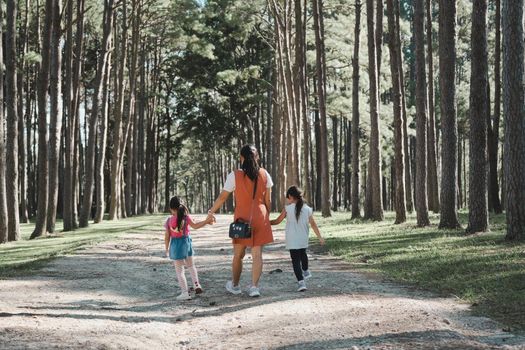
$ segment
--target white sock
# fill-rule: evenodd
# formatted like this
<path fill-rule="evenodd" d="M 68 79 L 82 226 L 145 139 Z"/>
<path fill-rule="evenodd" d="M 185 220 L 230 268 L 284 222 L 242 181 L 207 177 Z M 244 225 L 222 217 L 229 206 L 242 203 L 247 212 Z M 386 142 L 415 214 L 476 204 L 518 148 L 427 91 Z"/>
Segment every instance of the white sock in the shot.
<path fill-rule="evenodd" d="M 176 261 L 174 264 L 176 271 L 177 278 L 179 283 L 179 287 L 181 288 L 182 293 L 187 293 L 188 289 L 187 282 L 184 269 L 184 261 L 180 260 L 182 261 Z"/>

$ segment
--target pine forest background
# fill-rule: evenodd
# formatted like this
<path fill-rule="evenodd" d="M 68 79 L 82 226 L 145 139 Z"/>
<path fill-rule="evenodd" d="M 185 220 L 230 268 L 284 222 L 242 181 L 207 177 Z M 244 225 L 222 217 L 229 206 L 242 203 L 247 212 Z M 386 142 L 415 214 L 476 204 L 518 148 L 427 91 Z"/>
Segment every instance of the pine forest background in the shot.
<path fill-rule="evenodd" d="M 262 164 L 274 178 L 273 210 L 281 210 L 287 186 L 295 183 L 304 189 L 308 202 L 326 217 L 333 211 L 348 211 L 354 217 L 383 221 L 383 211 L 396 211 L 396 223 L 405 222 L 407 213 L 416 212 L 418 226 L 429 225 L 429 212 L 440 213 L 440 228 L 459 228 L 458 210 L 469 210 L 468 234 L 489 230 L 488 211 L 499 213 L 506 209 L 508 240 L 525 238 L 525 117 L 523 79 L 523 1 L 477 0 L 258 0 L 250 1 L 228 0 L 1 0 L 0 90 L 0 242 L 20 239 L 19 224 L 30 220 L 36 224 L 32 238 L 54 232 L 57 220 L 63 220 L 64 232 L 103 221 L 168 210 L 169 197 L 179 194 L 193 212 L 206 212 L 221 190 L 226 174 L 239 167 L 238 152 L 244 143 L 254 143 L 259 150 Z M 232 211 L 234 202 L 230 198 L 223 211 Z"/>

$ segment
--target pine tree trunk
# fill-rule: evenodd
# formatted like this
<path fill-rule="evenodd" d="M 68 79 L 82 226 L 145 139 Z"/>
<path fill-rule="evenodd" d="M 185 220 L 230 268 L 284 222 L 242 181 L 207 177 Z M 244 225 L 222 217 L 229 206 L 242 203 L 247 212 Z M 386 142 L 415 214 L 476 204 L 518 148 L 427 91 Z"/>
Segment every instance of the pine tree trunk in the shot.
<path fill-rule="evenodd" d="M 425 62 L 424 43 L 424 5 L 423 0 L 414 0 L 414 25 L 415 47 L 416 81 L 416 164 L 417 171 L 416 176 L 416 201 L 417 225 L 420 227 L 426 226 L 430 224 L 428 215 L 427 198 L 427 118 L 426 111 L 427 95 Z"/>
<path fill-rule="evenodd" d="M 111 179 L 110 177 L 111 189 L 109 215 L 109 220 L 114 220 L 120 218 L 121 194 L 122 187 L 121 178 L 122 169 L 121 156 L 122 150 L 120 146 L 124 134 L 123 127 L 124 101 L 125 92 L 127 85 L 127 80 L 125 76 L 125 70 L 127 63 L 127 48 L 128 34 L 127 11 L 127 0 L 122 1 L 122 31 L 120 41 L 115 46 L 115 54 L 116 64 L 118 71 L 115 82 L 116 94 L 116 102 L 114 110 L 113 143 L 111 162 Z"/>
<path fill-rule="evenodd" d="M 21 26 L 22 35 L 21 36 L 21 52 L 22 56 L 19 61 L 20 65 L 17 75 L 17 85 L 19 93 L 18 97 L 20 101 L 18 104 L 18 152 L 19 158 L 18 162 L 19 172 L 19 208 L 19 212 L 20 222 L 24 223 L 28 223 L 27 196 L 27 166 L 26 155 L 27 145 L 25 136 L 23 131 L 25 122 L 24 113 L 24 105 L 22 102 L 24 99 L 24 88 L 27 99 L 26 100 L 26 109 L 28 116 L 30 112 L 30 99 L 29 82 L 24 85 L 24 76 L 28 69 L 27 65 L 24 61 L 27 54 L 28 46 L 28 24 L 30 7 L 29 9 L 29 0 L 25 0 L 25 9 L 23 23 Z"/>
<path fill-rule="evenodd" d="M 93 200 L 94 182 L 95 155 L 96 149 L 96 132 L 99 115 L 100 102 L 102 98 L 105 68 L 108 62 L 109 50 L 111 41 L 113 22 L 114 0 L 105 0 L 104 11 L 102 49 L 99 55 L 97 66 L 97 71 L 94 84 L 95 88 L 92 101 L 92 109 L 89 124 L 89 137 L 87 140 L 87 147 L 85 155 L 84 190 L 82 206 L 79 223 L 81 227 L 87 227 L 91 214 Z"/>
<path fill-rule="evenodd" d="M 169 109 L 169 95 L 167 92 L 165 101 L 166 107 L 165 113 L 166 123 L 166 134 L 165 147 L 166 151 L 165 158 L 165 202 L 164 211 L 168 213 L 170 210 L 170 199 L 171 193 L 170 195 L 171 179 L 171 174 L 170 163 L 172 151 L 171 132 L 171 117 Z"/>
<path fill-rule="evenodd" d="M 397 23 L 396 21 L 393 0 L 387 0 L 388 25 L 389 39 L 390 63 L 392 80 L 394 123 L 394 141 L 395 157 L 393 163 L 395 183 L 395 189 L 393 195 L 395 199 L 394 206 L 396 214 L 395 224 L 399 224 L 406 221 L 406 214 L 404 165 L 405 159 L 403 144 L 404 139 L 403 128 L 401 85 L 401 77 L 402 73 L 399 69 L 398 56 L 398 50 L 400 50 L 400 46 Z"/>
<path fill-rule="evenodd" d="M 279 176 L 281 171 L 280 168 L 282 154 L 281 147 L 281 143 L 282 131 L 280 127 L 281 121 L 281 114 L 279 109 L 280 87 L 280 71 L 278 67 L 278 58 L 277 53 L 274 55 L 273 66 L 273 87 L 272 120 L 272 128 L 273 132 L 272 136 L 273 140 L 272 151 L 272 170 L 273 172 L 272 177 L 275 182 L 275 190 L 271 192 L 274 196 L 272 202 L 276 204 L 277 208 L 281 208 L 282 201 L 281 196 L 277 194 L 282 192 L 281 177 Z M 275 39 L 277 42 L 277 26 L 275 26 Z"/>
<path fill-rule="evenodd" d="M 494 95 L 494 119 L 492 125 L 490 115 L 488 117 L 488 137 L 489 173 L 489 205 L 496 214 L 502 213 L 502 207 L 500 197 L 500 190 L 498 178 L 498 165 L 499 133 L 501 113 L 501 69 L 500 65 L 501 59 L 501 9 L 500 0 L 495 0 L 496 11 L 495 18 L 495 43 L 494 58 L 495 62 L 494 67 L 494 84 L 495 88 Z"/>
<path fill-rule="evenodd" d="M 442 164 L 441 169 L 441 193 L 440 197 L 441 201 L 441 212 L 439 228 L 459 228 L 459 224 L 457 212 L 458 176 L 457 172 L 458 136 L 455 100 L 456 91 L 455 88 L 456 50 L 455 46 L 456 30 L 456 2 L 453 0 L 440 0 L 439 5 L 439 57 L 441 109 L 441 132 L 442 136 L 441 159 Z"/>
<path fill-rule="evenodd" d="M 470 107 L 469 164 L 469 221 L 466 231 L 470 233 L 483 232 L 488 230 L 487 169 L 488 162 L 487 153 L 487 114 L 489 101 L 488 94 L 488 65 L 486 16 L 487 10 L 487 0 L 473 0 L 471 40 L 471 55 L 472 59 L 470 89 Z"/>
<path fill-rule="evenodd" d="M 81 60 L 83 45 L 84 21 L 84 0 L 77 0 L 76 19 L 76 30 L 75 49 L 73 55 L 73 1 L 68 2 L 67 13 L 67 26 L 65 58 L 66 67 L 65 100 L 66 123 L 65 160 L 64 179 L 63 202 L 63 213 L 64 231 L 69 231 L 77 228 L 77 198 L 76 191 L 78 179 L 74 164 L 77 163 L 78 145 L 77 141 L 78 105 L 80 90 L 80 80 Z"/>
<path fill-rule="evenodd" d="M 15 0 L 6 0 L 6 22 L 5 45 L 5 100 L 7 116 L 6 127 L 6 199 L 9 204 L 8 209 L 8 241 L 15 241 L 20 239 L 19 217 L 18 184 L 18 143 L 15 141 L 18 140 L 18 112 L 17 108 L 18 100 L 17 82 L 16 78 L 17 62 L 17 44 L 16 29 L 17 5 Z"/>
<path fill-rule="evenodd" d="M 126 107 L 126 122 L 124 128 L 126 130 L 124 139 L 121 145 L 121 163 L 124 164 L 124 154 L 127 148 L 127 154 L 125 190 L 125 208 L 127 217 L 133 215 L 132 185 L 134 175 L 132 171 L 135 160 L 133 156 L 134 131 L 135 127 L 136 111 L 135 107 L 136 103 L 136 89 L 137 73 L 138 51 L 138 45 L 140 40 L 139 33 L 141 22 L 140 14 L 142 9 L 141 4 L 137 3 L 137 0 L 132 0 L 132 30 L 129 77 L 130 82 L 129 95 L 129 100 Z"/>
<path fill-rule="evenodd" d="M 405 186 L 406 194 L 405 192 L 407 210 L 411 213 L 413 210 L 413 200 L 412 171 L 409 145 L 408 126 L 406 104 L 405 87 L 403 70 L 403 58 L 401 48 L 398 52 L 398 62 L 400 75 L 401 95 L 401 109 L 403 133 L 403 147 L 405 158 L 405 167 L 404 171 L 405 181 Z M 394 0 L 394 6 L 397 28 L 400 28 L 400 5 L 398 0 Z M 398 29 L 397 38 L 397 42 L 401 43 L 400 34 Z"/>
<path fill-rule="evenodd" d="M 352 144 L 352 188 L 351 192 L 352 212 L 352 218 L 358 218 L 361 216 L 359 199 L 360 189 L 360 160 L 359 123 L 360 116 L 359 113 L 359 57 L 360 35 L 361 1 L 359 0 L 355 0 L 355 10 L 356 12 L 354 34 L 354 50 L 352 60 L 352 122 L 351 126 Z"/>
<path fill-rule="evenodd" d="M 439 194 L 437 168 L 436 137 L 435 123 L 434 92 L 433 46 L 432 33 L 432 9 L 431 0 L 426 0 L 426 27 L 427 49 L 428 71 L 428 111 L 429 115 L 428 122 L 428 137 L 427 142 L 428 146 L 427 165 L 428 170 L 427 183 L 429 209 L 435 213 L 439 213 Z"/>
<path fill-rule="evenodd" d="M 315 146 L 315 172 L 316 176 L 315 177 L 316 181 L 315 186 L 315 209 L 318 210 L 322 207 L 322 200 L 321 196 L 322 188 L 322 184 L 321 172 L 322 170 L 321 153 L 320 118 L 319 107 L 314 110 L 314 122 Z M 314 78 L 313 82 L 315 105 L 318 106 L 319 102 L 317 88 L 318 90 L 318 82 L 316 78 Z"/>
<path fill-rule="evenodd" d="M 525 135 L 524 88 L 523 84 L 524 72 L 524 61 L 523 0 L 503 0 L 502 7 L 503 53 L 503 103 L 505 132 L 504 154 L 505 194 L 506 192 L 505 204 L 507 228 L 506 239 L 516 241 L 525 239 L 525 145 Z"/>
<path fill-rule="evenodd" d="M 111 54 L 110 54 L 106 63 L 103 86 L 102 101 L 100 111 L 101 115 L 97 126 L 98 130 L 97 135 L 97 152 L 95 168 L 95 186 L 96 190 L 95 197 L 95 202 L 96 210 L 94 219 L 94 223 L 100 223 L 103 219 L 105 211 L 105 184 L 104 167 L 106 159 L 106 151 L 107 135 L 109 112 L 109 82 L 109 77 L 111 74 Z"/>
<path fill-rule="evenodd" d="M 304 175 L 302 179 L 305 196 L 307 200 L 313 197 L 310 186 L 311 176 L 309 170 L 309 153 L 310 143 L 309 145 L 310 133 L 309 122 L 307 105 L 308 99 L 307 91 L 306 64 L 306 22 L 302 20 L 306 13 L 306 0 L 295 0 L 295 28 L 296 32 L 295 37 L 295 92 L 297 104 L 296 109 L 299 120 L 301 120 L 303 125 L 303 149 L 302 155 L 303 163 L 302 167 Z"/>
<path fill-rule="evenodd" d="M 374 8 L 374 0 L 367 0 L 367 17 L 368 39 L 368 48 L 370 96 L 370 115 L 371 131 L 369 144 L 370 150 L 368 169 L 367 197 L 366 201 L 369 205 L 365 205 L 365 218 L 379 221 L 383 220 L 381 170 L 381 160 L 379 130 L 379 108 L 378 75 L 377 52 L 375 33 Z"/>
<path fill-rule="evenodd" d="M 47 123 L 47 110 L 48 92 L 50 72 L 51 50 L 51 45 L 56 4 L 56 0 L 46 0 L 44 29 L 42 39 L 42 51 L 41 53 L 42 59 L 38 81 L 38 177 L 38 198 L 37 209 L 36 226 L 30 238 L 31 239 L 42 236 L 46 232 L 46 227 L 49 191 L 48 184 L 48 163 L 47 140 L 48 136 Z"/>
<path fill-rule="evenodd" d="M 57 0 L 54 5 L 55 7 L 54 13 L 51 46 L 50 79 L 50 114 L 49 137 L 49 156 L 48 160 L 49 174 L 48 185 L 49 189 L 49 193 L 47 213 L 47 231 L 52 234 L 55 230 L 55 226 L 57 213 L 59 186 L 59 161 L 62 136 L 62 116 L 63 112 L 62 105 L 59 100 L 62 96 L 62 72 L 61 68 L 62 60 L 62 50 L 60 46 L 60 42 L 62 34 L 61 17 L 61 1 Z"/>
<path fill-rule="evenodd" d="M 331 217 L 329 191 L 330 191 L 329 176 L 327 129 L 326 100 L 326 65 L 324 47 L 323 5 L 323 0 L 313 0 L 314 25 L 316 48 L 316 64 L 318 80 L 318 87 L 317 87 L 319 103 L 320 125 L 320 139 L 321 173 L 321 186 L 322 184 L 321 199 L 322 204 L 321 207 L 323 217 Z"/>
<path fill-rule="evenodd" d="M 5 119 L 4 108 L 0 108 L 0 244 L 8 242 L 8 213 L 6 195 L 6 160 L 5 129 Z M 3 49 L 3 45 L 0 45 L 0 106 L 4 106 L 4 68 Z M 0 38 L 3 34 L 3 25 L 4 21 L 2 8 L 0 5 Z"/>
<path fill-rule="evenodd" d="M 338 168 L 340 167 L 340 163 L 338 159 L 339 155 L 338 134 L 338 121 L 334 116 L 330 119 L 332 120 L 333 150 L 333 173 L 332 196 L 332 209 L 337 212 L 338 208 L 338 187 L 339 179 Z"/>
<path fill-rule="evenodd" d="M 377 89 L 380 90 L 380 86 L 379 78 L 381 70 L 382 56 L 382 52 L 383 30 L 383 0 L 377 0 L 376 7 L 376 12 L 375 10 L 376 19 L 375 26 L 376 24 L 375 35 L 376 55 L 378 82 Z"/>

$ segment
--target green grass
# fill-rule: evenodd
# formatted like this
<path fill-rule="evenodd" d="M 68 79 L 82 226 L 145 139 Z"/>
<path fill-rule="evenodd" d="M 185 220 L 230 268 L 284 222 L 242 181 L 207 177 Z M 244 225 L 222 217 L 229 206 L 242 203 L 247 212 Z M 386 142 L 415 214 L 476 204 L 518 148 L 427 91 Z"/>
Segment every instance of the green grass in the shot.
<path fill-rule="evenodd" d="M 32 240 L 28 240 L 31 233 L 34 228 L 34 224 L 21 224 L 21 240 L 0 245 L 0 277 L 4 277 L 29 273 L 36 270 L 49 260 L 58 256 L 64 255 L 93 244 L 121 236 L 125 234 L 130 234 L 145 231 L 162 230 L 162 220 L 163 216 L 157 215 L 143 216 L 116 221 L 104 221 L 97 225 L 92 224 L 88 227 L 69 232 L 62 232 L 62 223 L 58 221 L 56 233 L 48 236 Z"/>
<path fill-rule="evenodd" d="M 476 314 L 486 315 L 498 320 L 515 330 L 525 331 L 525 244 L 513 244 L 504 241 L 505 218 L 501 215 L 491 218 L 491 232 L 469 236 L 465 235 L 463 230 L 438 230 L 437 225 L 439 220 L 437 214 L 431 217 L 432 226 L 425 228 L 416 228 L 414 216 L 410 216 L 407 223 L 400 225 L 393 225 L 395 213 L 386 213 L 384 222 L 372 222 L 359 220 L 351 221 L 349 213 L 336 213 L 333 217 L 319 220 L 320 228 L 327 241 L 327 247 L 331 253 L 342 257 L 355 265 L 358 269 L 379 273 L 393 280 L 416 286 L 445 295 L 453 295 L 473 305 L 473 309 Z M 465 226 L 467 219 L 466 214 L 462 213 L 460 219 Z"/>

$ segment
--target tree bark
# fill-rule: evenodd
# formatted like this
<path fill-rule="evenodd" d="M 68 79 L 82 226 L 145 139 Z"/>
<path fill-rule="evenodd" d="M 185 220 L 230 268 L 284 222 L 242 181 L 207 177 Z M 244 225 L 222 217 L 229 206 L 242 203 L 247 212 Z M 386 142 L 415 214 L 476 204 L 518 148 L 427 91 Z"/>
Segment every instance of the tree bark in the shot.
<path fill-rule="evenodd" d="M 296 32 L 295 37 L 295 85 L 296 109 L 299 120 L 302 120 L 303 128 L 303 148 L 302 152 L 303 162 L 303 179 L 302 179 L 305 197 L 307 200 L 313 198 L 310 186 L 311 176 L 309 171 L 310 133 L 310 129 L 307 104 L 308 96 L 307 92 L 306 61 L 306 24 L 303 18 L 306 14 L 306 0 L 295 0 L 295 28 Z"/>
<path fill-rule="evenodd" d="M 442 136 L 441 159 L 442 164 L 441 169 L 441 214 L 439 228 L 456 228 L 460 227 L 457 214 L 458 176 L 457 171 L 458 137 L 455 98 L 456 93 L 455 84 L 455 75 L 456 53 L 455 43 L 456 33 L 456 2 L 453 0 L 440 0 L 439 5 L 439 55 L 441 110 L 441 132 Z"/>
<path fill-rule="evenodd" d="M 48 153 L 47 149 L 48 145 L 47 114 L 47 108 L 51 53 L 51 45 L 56 4 L 56 0 L 46 0 L 45 14 L 45 19 L 42 40 L 42 51 L 41 53 L 42 59 L 38 81 L 38 177 L 38 196 L 36 226 L 29 239 L 31 239 L 45 235 L 46 228 L 49 190 L 48 185 Z"/>
<path fill-rule="evenodd" d="M 360 160 L 359 123 L 360 116 L 359 113 L 359 57 L 360 35 L 361 1 L 359 0 L 355 0 L 355 12 L 356 10 L 354 33 L 354 50 L 352 60 L 352 114 L 352 123 L 351 127 L 352 141 L 352 189 L 351 193 L 352 211 L 352 218 L 358 218 L 361 216 L 359 199 L 360 189 Z"/>
<path fill-rule="evenodd" d="M 338 198 L 339 174 L 340 163 L 338 158 L 339 158 L 338 132 L 342 132 L 338 128 L 338 121 L 336 117 L 332 117 L 332 125 L 333 147 L 333 173 L 332 196 L 332 209 L 337 212 L 338 208 Z"/>
<path fill-rule="evenodd" d="M 74 164 L 77 163 L 78 145 L 77 141 L 78 108 L 80 92 L 80 82 L 81 60 L 83 48 L 84 18 L 84 0 L 77 0 L 76 19 L 76 29 L 75 42 L 73 42 L 73 1 L 68 2 L 67 15 L 68 19 L 66 39 L 66 74 L 65 95 L 66 127 L 64 183 L 63 198 L 63 215 L 64 231 L 70 231 L 77 227 L 77 198 L 76 191 L 78 178 L 76 172 Z"/>
<path fill-rule="evenodd" d="M 494 115 L 493 122 L 491 122 L 490 113 L 488 116 L 488 138 L 489 174 L 489 208 L 497 214 L 502 213 L 502 207 L 500 197 L 500 190 L 498 178 L 498 165 L 499 133 L 501 113 L 501 68 L 500 64 L 501 60 L 501 7 L 500 0 L 495 0 L 496 11 L 495 18 L 495 45 L 494 58 L 495 62 L 494 67 Z"/>
<path fill-rule="evenodd" d="M 95 185 L 96 191 L 95 196 L 96 198 L 95 202 L 96 210 L 94 219 L 94 223 L 100 223 L 103 219 L 105 211 L 105 170 L 106 154 L 107 134 L 109 114 L 109 90 L 111 70 L 111 54 L 110 54 L 106 63 L 103 86 L 102 100 L 100 112 L 101 114 L 97 126 L 98 130 L 97 135 L 97 152 L 95 168 Z"/>
<path fill-rule="evenodd" d="M 0 244 L 8 242 L 8 210 L 6 196 L 6 160 L 5 129 L 5 119 L 4 108 L 0 108 Z M 4 68 L 3 49 L 3 45 L 0 45 L 0 106 L 4 106 Z M 0 39 L 3 34 L 3 13 L 1 5 L 0 7 Z"/>
<path fill-rule="evenodd" d="M 97 69 L 95 80 L 95 88 L 93 96 L 91 115 L 89 121 L 89 135 L 85 158 L 84 186 L 84 193 L 81 212 L 79 222 L 80 227 L 87 227 L 91 214 L 93 200 L 94 182 L 95 153 L 96 149 L 96 129 L 99 117 L 100 100 L 102 99 L 104 76 L 105 69 L 108 59 L 112 33 L 113 22 L 114 0 L 105 0 L 104 11 L 102 48 L 98 58 Z"/>
<path fill-rule="evenodd" d="M 435 123 L 434 92 L 433 46 L 432 33 L 432 7 L 431 0 L 426 0 L 426 27 L 427 49 L 428 71 L 428 111 L 429 115 L 428 122 L 428 130 L 427 149 L 428 153 L 427 158 L 427 166 L 428 170 L 427 183 L 429 209 L 435 213 L 439 213 L 439 194 L 437 168 L 436 137 Z"/>
<path fill-rule="evenodd" d="M 524 87 L 523 83 L 524 73 L 524 61 L 523 0 L 503 0 L 502 7 L 503 53 L 503 85 L 504 133 L 505 137 L 504 150 L 504 165 L 505 187 L 504 192 L 506 193 L 505 204 L 507 228 L 506 239 L 514 241 L 525 239 L 525 122 Z"/>
<path fill-rule="evenodd" d="M 488 162 L 487 153 L 487 115 L 490 114 L 488 94 L 488 66 L 486 14 L 487 10 L 487 0 L 474 0 L 472 14 L 471 47 L 471 54 L 472 58 L 471 69 L 470 96 L 470 115 L 469 120 L 470 124 L 469 147 L 469 221 L 466 232 L 470 233 L 483 232 L 488 230 L 487 169 Z"/>
<path fill-rule="evenodd" d="M 416 167 L 417 171 L 416 176 L 416 202 L 417 224 L 420 227 L 426 226 L 430 224 L 428 215 L 427 198 L 427 117 L 426 113 L 427 95 L 424 45 L 424 5 L 423 0 L 414 0 L 414 25 L 415 47 L 416 81 Z"/>
<path fill-rule="evenodd" d="M 127 63 L 127 48 L 128 34 L 127 11 L 127 0 L 122 1 L 122 30 L 120 42 L 114 48 L 120 47 L 115 54 L 117 60 L 118 70 L 115 81 L 116 93 L 116 104 L 114 110 L 113 144 L 111 162 L 111 180 L 110 178 L 111 187 L 109 219 L 114 220 L 120 217 L 121 195 L 122 185 L 121 180 L 122 166 L 121 157 L 122 151 L 121 143 L 124 136 L 123 126 L 124 102 L 125 91 L 128 82 L 125 76 L 125 70 Z"/>
<path fill-rule="evenodd" d="M 326 66 L 324 48 L 323 4 L 323 0 L 313 0 L 314 25 L 316 48 L 316 64 L 318 80 L 317 93 L 318 91 L 318 101 L 320 120 L 320 143 L 321 169 L 321 184 L 322 188 L 321 195 L 321 207 L 323 217 L 331 217 L 329 191 L 330 193 L 329 178 L 328 149 L 327 136 L 326 94 Z"/>
<path fill-rule="evenodd" d="M 393 88 L 392 86 L 393 94 L 394 130 L 395 156 L 393 168 L 395 169 L 395 186 L 394 195 L 395 201 L 394 206 L 396 214 L 395 224 L 399 224 L 406 221 L 405 177 L 404 176 L 404 157 L 403 140 L 404 142 L 401 91 L 402 88 L 400 75 L 403 73 L 399 70 L 400 66 L 398 61 L 400 46 L 397 23 L 396 20 L 393 0 L 387 0 L 388 26 L 388 31 L 390 58 L 390 63 Z"/>
<path fill-rule="evenodd" d="M 406 107 L 406 103 L 403 62 L 402 50 L 398 50 L 398 62 L 400 75 L 401 95 L 401 110 L 403 121 L 402 128 L 403 126 L 403 148 L 405 156 L 405 167 L 404 171 L 405 181 L 405 187 L 406 191 L 405 195 L 406 199 L 406 205 L 408 212 L 412 212 L 413 208 L 412 171 L 410 153 L 409 144 L 408 125 Z M 398 0 L 394 0 L 394 6 L 397 28 L 400 28 L 400 5 Z M 401 45 L 400 32 L 398 29 L 397 40 Z"/>
<path fill-rule="evenodd" d="M 374 0 L 367 0 L 367 18 L 368 40 L 369 79 L 370 89 L 370 115 L 371 131 L 369 144 L 370 150 L 368 169 L 368 180 L 366 193 L 368 197 L 365 201 L 369 204 L 365 206 L 365 218 L 379 221 L 383 220 L 381 172 L 381 160 L 379 130 L 379 108 L 378 75 L 377 53 L 375 33 L 374 16 Z"/>
<path fill-rule="evenodd" d="M 57 211 L 59 187 L 59 160 L 62 135 L 62 118 L 63 110 L 61 101 L 58 100 L 62 98 L 62 72 L 61 68 L 62 60 L 62 50 L 60 46 L 60 42 L 62 34 L 61 17 L 61 1 L 57 0 L 54 4 L 55 8 L 54 12 L 51 45 L 50 80 L 50 105 L 49 146 L 49 156 L 48 160 L 49 174 L 48 184 L 49 193 L 46 224 L 48 233 L 53 233 L 55 230 Z"/>
<path fill-rule="evenodd" d="M 21 102 L 24 100 L 24 91 L 25 89 L 26 101 L 26 114 L 30 115 L 30 97 L 29 78 L 27 83 L 24 83 L 24 75 L 28 73 L 27 65 L 24 61 L 27 54 L 28 46 L 28 29 L 29 13 L 30 9 L 29 4 L 29 0 L 25 0 L 25 8 L 23 20 L 23 24 L 21 24 L 21 50 L 20 66 L 17 73 L 17 85 L 19 93 L 18 96 L 19 100 L 18 107 L 18 152 L 19 158 L 18 162 L 19 174 L 19 212 L 20 222 L 24 223 L 28 223 L 29 219 L 28 217 L 27 198 L 28 194 L 27 189 L 27 162 L 26 158 L 27 146 L 26 139 L 23 131 L 25 122 L 24 113 L 24 103 Z"/>
<path fill-rule="evenodd" d="M 15 241 L 20 239 L 19 217 L 18 184 L 18 142 L 18 112 L 17 108 L 18 100 L 18 96 L 16 75 L 17 67 L 17 42 L 16 31 L 17 5 L 15 0 L 6 0 L 6 22 L 5 45 L 5 100 L 7 116 L 6 125 L 7 130 L 6 135 L 6 141 L 10 140 L 13 142 L 6 142 L 6 199 L 9 204 L 8 209 L 8 241 Z"/>

